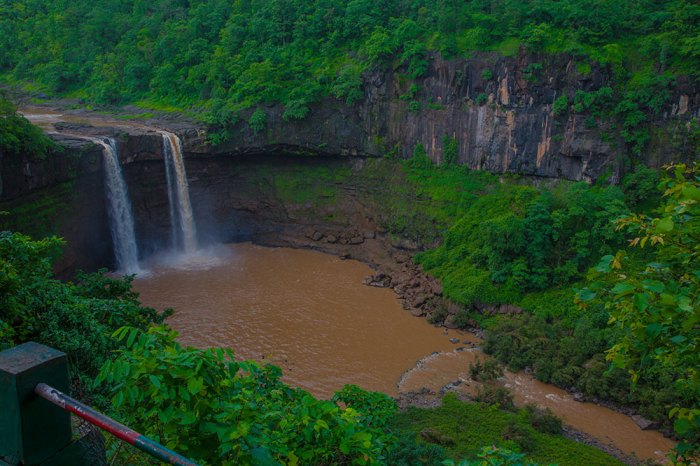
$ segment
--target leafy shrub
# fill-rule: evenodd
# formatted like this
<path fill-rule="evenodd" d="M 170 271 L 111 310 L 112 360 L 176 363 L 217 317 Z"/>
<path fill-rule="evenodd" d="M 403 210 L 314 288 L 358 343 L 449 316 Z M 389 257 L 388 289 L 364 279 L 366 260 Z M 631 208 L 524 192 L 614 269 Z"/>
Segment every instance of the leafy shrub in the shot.
<path fill-rule="evenodd" d="M 131 291 L 132 276 L 118 279 L 105 276 L 106 270 L 91 274 L 79 274 L 76 283 L 58 281 L 53 278 L 52 262 L 59 257 L 63 242 L 55 236 L 36 241 L 24 235 L 5 231 L 0 233 L 0 287 L 4 296 L 0 303 L 0 347 L 5 348 L 31 340 L 59 349 L 67 354 L 70 368 L 73 379 L 94 377 L 112 350 L 122 346 L 111 337 L 112 332 L 125 325 L 145 329 L 152 323 L 161 323 L 172 311 L 160 314 L 153 309 L 141 307 L 137 294 Z"/>
<path fill-rule="evenodd" d="M 488 95 L 487 94 L 482 92 L 483 93 L 478 94 L 475 100 L 476 105 L 480 106 L 485 104 L 486 103 L 488 99 Z"/>
<path fill-rule="evenodd" d="M 403 432 L 398 438 L 395 444 L 387 456 L 387 464 L 394 466 L 415 466 L 419 465 L 432 466 L 442 466 L 444 460 L 447 456 L 445 449 L 437 445 L 430 443 L 417 442 L 414 434 Z"/>
<path fill-rule="evenodd" d="M 115 338 L 125 342 L 125 350 L 120 351 L 116 359 L 107 361 L 95 382 L 108 385 L 113 391 L 112 401 L 116 416 L 128 425 L 197 461 L 224 464 L 259 464 L 286 463 L 321 464 L 356 463 L 370 464 L 382 462 L 395 439 L 382 428 L 397 407 L 385 394 L 364 394 L 356 387 L 345 388 L 336 398 L 349 405 L 343 409 L 331 401 L 317 400 L 303 390 L 290 388 L 280 381 L 281 370 L 274 366 L 261 366 L 254 362 L 237 361 L 230 350 L 184 348 L 175 341 L 177 334 L 165 327 L 152 327 L 146 332 L 124 327 L 115 333 Z"/>
<path fill-rule="evenodd" d="M 455 165 L 458 160 L 458 156 L 459 146 L 456 138 L 444 135 L 442 139 L 443 147 L 443 160 L 446 165 Z"/>
<path fill-rule="evenodd" d="M 514 410 L 513 394 L 508 389 L 504 387 L 487 384 L 479 387 L 474 400 L 490 405 L 494 405 L 506 410 Z"/>
<path fill-rule="evenodd" d="M 256 134 L 265 129 L 267 121 L 267 115 L 262 109 L 258 108 L 251 115 L 248 122 L 249 126 L 255 135 Z"/>
<path fill-rule="evenodd" d="M 491 359 L 486 359 L 484 363 L 482 363 L 480 358 L 477 358 L 475 363 L 470 365 L 469 369 L 470 377 L 474 380 L 485 382 L 490 382 L 498 379 L 503 376 L 504 373 L 503 369 L 497 360 Z"/>
<path fill-rule="evenodd" d="M 537 431 L 554 435 L 558 435 L 562 433 L 562 423 L 561 419 L 554 415 L 549 408 L 545 409 L 542 409 L 532 404 L 526 404 L 523 409 L 520 410 L 521 417 Z"/>
<path fill-rule="evenodd" d="M 423 169 L 428 169 L 433 168 L 433 164 L 431 159 L 428 156 L 426 152 L 425 147 L 422 143 L 417 143 L 414 149 L 412 156 L 408 162 L 411 167 Z"/>
<path fill-rule="evenodd" d="M 525 452 L 531 452 L 535 444 L 535 442 L 531 429 L 520 423 L 514 418 L 507 423 L 502 432 L 502 437 L 507 440 L 513 441 L 519 448 Z"/>
<path fill-rule="evenodd" d="M 482 80 L 487 81 L 489 81 L 493 79 L 494 77 L 493 71 L 489 69 L 485 69 L 481 72 L 481 76 Z"/>
<path fill-rule="evenodd" d="M 59 147 L 38 128 L 17 112 L 17 109 L 13 103 L 8 100 L 0 93 L 0 152 L 9 155 L 15 156 L 24 155 L 39 159 L 45 158 L 49 151 Z"/>
<path fill-rule="evenodd" d="M 483 447 L 481 451 L 478 455 L 479 460 L 463 460 L 459 462 L 448 460 L 443 463 L 446 466 L 537 466 L 537 464 L 526 459 L 524 454 L 517 453 L 503 448 L 493 447 Z"/>
<path fill-rule="evenodd" d="M 569 100 L 566 95 L 562 95 L 557 97 L 554 102 L 552 106 L 552 111 L 555 116 L 559 116 L 563 115 L 568 111 L 569 105 Z"/>

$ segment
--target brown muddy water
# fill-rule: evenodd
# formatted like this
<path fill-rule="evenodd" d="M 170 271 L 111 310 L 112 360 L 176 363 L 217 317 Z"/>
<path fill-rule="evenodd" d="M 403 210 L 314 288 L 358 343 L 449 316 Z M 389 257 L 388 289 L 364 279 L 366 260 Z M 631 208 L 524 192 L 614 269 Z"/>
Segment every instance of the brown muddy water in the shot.
<path fill-rule="evenodd" d="M 372 272 L 365 264 L 312 251 L 264 247 L 242 243 L 229 245 L 188 262 L 175 259 L 169 266 L 163 257 L 145 265 L 152 275 L 135 280 L 134 288 L 141 293 L 143 303 L 157 308 L 172 307 L 176 311 L 168 322 L 180 333 L 181 343 L 201 347 L 232 347 L 241 358 L 273 363 L 282 367 L 285 381 L 326 399 L 348 382 L 394 395 L 426 388 L 437 392 L 448 383 L 461 380 L 457 390 L 473 395 L 478 384 L 469 380 L 468 367 L 477 357 L 484 357 L 479 350 L 468 346 L 480 343 L 474 335 L 435 327 L 403 310 L 392 290 L 364 286 L 361 280 Z M 513 391 L 518 405 L 528 402 L 552 409 L 566 424 L 622 451 L 640 458 L 661 461 L 674 444 L 656 431 L 641 431 L 629 417 L 591 403 L 576 402 L 568 393 L 524 374 L 506 373 L 505 382 Z M 449 338 L 459 338 L 460 344 L 450 343 Z"/>
<path fill-rule="evenodd" d="M 402 309 L 392 290 L 363 286 L 362 279 L 372 271 L 362 263 L 307 250 L 265 248 L 246 243 L 228 245 L 229 257 L 222 263 L 203 270 L 196 266 L 177 269 L 145 264 L 152 276 L 134 281 L 135 287 L 145 304 L 159 308 L 172 307 L 176 312 L 167 322 L 180 332 L 181 343 L 201 347 L 231 347 L 242 358 L 270 362 L 282 367 L 285 380 L 292 385 L 304 388 L 321 397 L 329 397 L 346 384 L 353 383 L 367 389 L 397 395 L 396 383 L 402 373 L 431 352 L 449 350 L 454 347 L 444 329 L 433 327 L 424 320 L 415 318 Z"/>
<path fill-rule="evenodd" d="M 633 455 L 640 459 L 664 462 L 666 453 L 675 446 L 675 442 L 652 430 L 643 431 L 634 423 L 630 417 L 593 403 L 575 401 L 572 395 L 552 385 L 543 383 L 524 373 L 513 373 L 506 371 L 503 378 L 504 384 L 513 393 L 515 404 L 521 406 L 528 403 L 551 409 L 566 424 L 593 437 L 602 444 L 610 445 L 628 455 Z M 436 391 L 449 383 L 460 382 L 452 389 L 473 397 L 481 384 L 471 380 L 469 374 L 469 366 L 476 361 L 489 358 L 476 348 L 460 348 L 460 349 L 429 355 L 404 374 L 398 384 L 401 392 L 415 391 L 423 387 Z"/>

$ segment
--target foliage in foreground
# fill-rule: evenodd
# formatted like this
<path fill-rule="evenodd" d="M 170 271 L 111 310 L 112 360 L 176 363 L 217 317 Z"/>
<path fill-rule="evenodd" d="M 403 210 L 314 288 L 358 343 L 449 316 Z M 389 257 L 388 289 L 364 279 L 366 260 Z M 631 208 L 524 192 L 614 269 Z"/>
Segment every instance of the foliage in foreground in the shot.
<path fill-rule="evenodd" d="M 141 306 L 136 293 L 131 290 L 131 277 L 120 279 L 107 277 L 104 270 L 93 274 L 79 274 L 76 282 L 64 282 L 53 278 L 52 262 L 60 256 L 63 241 L 54 236 L 35 241 L 25 235 L 5 231 L 0 234 L 0 350 L 31 340 L 59 349 L 67 354 L 73 378 L 93 378 L 112 350 L 118 348 L 120 344 L 110 337 L 111 333 L 125 325 L 145 329 L 152 323 L 160 323 L 169 313 L 158 314 L 154 309 Z"/>
<path fill-rule="evenodd" d="M 670 375 L 680 399 L 675 400 L 668 417 L 674 418 L 674 431 L 686 442 L 678 448 L 679 455 L 687 460 L 700 457 L 700 166 L 677 165 L 670 167 L 659 186 L 664 192 L 664 203 L 653 216 L 638 214 L 619 220 L 618 226 L 632 231 L 637 236 L 630 241 L 631 247 L 649 247 L 653 251 L 651 261 L 640 270 L 630 268 L 626 251 L 604 257 L 591 273 L 592 284 L 577 295 L 584 304 L 596 298 L 610 314 L 610 323 L 620 331 L 619 338 L 606 354 L 615 366 L 627 369 L 634 382 L 661 369 Z"/>
<path fill-rule="evenodd" d="M 117 358 L 106 363 L 96 381 L 114 387 L 113 405 L 116 413 L 122 421 L 171 448 L 203 464 L 381 464 L 394 439 L 385 429 L 387 421 L 396 412 L 396 405 L 386 394 L 366 392 L 354 386 L 348 386 L 336 395 L 333 401 L 318 400 L 304 390 L 292 388 L 282 383 L 280 369 L 272 365 L 261 366 L 254 362 L 237 361 L 230 350 L 184 348 L 175 341 L 176 333 L 164 327 L 153 327 L 146 332 L 124 328 L 115 334 L 117 340 L 126 340 L 126 348 L 120 351 Z"/>

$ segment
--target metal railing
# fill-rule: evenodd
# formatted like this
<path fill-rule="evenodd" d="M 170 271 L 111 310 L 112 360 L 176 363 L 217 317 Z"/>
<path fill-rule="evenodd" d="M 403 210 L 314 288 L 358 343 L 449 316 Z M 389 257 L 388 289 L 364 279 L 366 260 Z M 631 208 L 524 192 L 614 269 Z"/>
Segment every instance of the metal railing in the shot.
<path fill-rule="evenodd" d="M 107 465 L 105 444 L 98 428 L 108 432 L 125 443 L 114 441 L 118 445 L 115 455 L 127 444 L 140 451 L 157 461 L 180 466 L 196 466 L 195 462 L 173 451 L 67 395 L 70 383 L 66 354 L 46 346 L 31 341 L 0 352 L 0 465 L 33 465 L 38 466 L 64 464 L 74 466 Z M 75 427 L 72 416 L 79 418 L 86 424 Z M 146 460 L 138 464 L 147 464 Z M 82 436 L 76 438 L 76 433 Z"/>
<path fill-rule="evenodd" d="M 44 383 L 38 383 L 34 390 L 35 393 L 53 404 L 78 416 L 142 451 L 166 463 L 179 466 L 198 466 L 195 462 L 167 448 L 105 415 L 78 401 L 58 390 Z"/>

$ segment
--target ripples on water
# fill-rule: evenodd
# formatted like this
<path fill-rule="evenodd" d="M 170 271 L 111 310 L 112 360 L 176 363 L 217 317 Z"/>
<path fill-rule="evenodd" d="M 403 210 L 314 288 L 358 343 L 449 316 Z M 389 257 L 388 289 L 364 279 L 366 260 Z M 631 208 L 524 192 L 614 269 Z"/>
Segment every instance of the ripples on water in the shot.
<path fill-rule="evenodd" d="M 135 280 L 135 287 L 146 305 L 157 307 L 174 307 L 175 313 L 168 322 L 179 332 L 183 343 L 200 347 L 232 347 L 240 357 L 272 362 L 281 366 L 288 382 L 307 389 L 319 396 L 327 397 L 347 383 L 354 383 L 368 389 L 397 394 L 395 385 L 400 375 L 428 353 L 453 348 L 446 330 L 431 326 L 425 320 L 414 318 L 401 307 L 392 290 L 364 286 L 361 282 L 371 271 L 366 265 L 311 251 L 263 248 L 249 244 L 236 244 L 201 252 L 194 256 L 162 255 L 146 263 L 153 275 Z"/>

